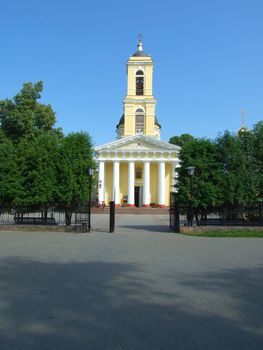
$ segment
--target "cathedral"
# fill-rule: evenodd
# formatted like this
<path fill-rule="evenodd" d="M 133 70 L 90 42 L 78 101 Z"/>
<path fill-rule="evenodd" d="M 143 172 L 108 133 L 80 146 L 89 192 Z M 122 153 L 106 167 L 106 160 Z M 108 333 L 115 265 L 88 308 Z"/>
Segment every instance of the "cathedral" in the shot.
<path fill-rule="evenodd" d="M 153 79 L 154 63 L 151 56 L 144 52 L 141 38 L 139 38 L 136 52 L 127 61 L 127 93 L 123 101 L 123 114 L 116 127 L 117 139 L 95 148 L 98 165 L 98 195 L 99 205 L 108 205 L 113 200 L 116 206 L 141 207 L 164 207 L 169 206 L 169 193 L 174 190 L 174 186 L 176 182 L 176 169 L 180 164 L 179 155 L 180 147 L 161 141 L 161 127 L 156 116 L 156 100 L 153 94 Z"/>

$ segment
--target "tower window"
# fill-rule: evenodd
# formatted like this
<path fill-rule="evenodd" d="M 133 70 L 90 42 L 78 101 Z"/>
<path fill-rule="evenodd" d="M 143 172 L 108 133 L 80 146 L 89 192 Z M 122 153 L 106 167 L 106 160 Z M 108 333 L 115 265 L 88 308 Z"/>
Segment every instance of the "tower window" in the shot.
<path fill-rule="evenodd" d="M 135 119 L 135 127 L 136 133 L 144 133 L 144 113 L 142 109 L 140 108 L 136 110 Z"/>
<path fill-rule="evenodd" d="M 143 95 L 144 93 L 144 74 L 142 70 L 140 70 L 136 72 L 136 95 Z"/>

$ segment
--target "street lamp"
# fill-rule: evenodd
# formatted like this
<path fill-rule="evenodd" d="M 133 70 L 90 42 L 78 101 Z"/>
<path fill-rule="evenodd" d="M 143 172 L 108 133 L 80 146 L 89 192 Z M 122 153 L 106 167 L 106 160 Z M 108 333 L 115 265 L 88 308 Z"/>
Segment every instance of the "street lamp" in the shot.
<path fill-rule="evenodd" d="M 186 168 L 188 176 L 189 176 L 190 180 L 190 197 L 188 205 L 189 205 L 188 218 L 188 224 L 189 226 L 193 226 L 193 216 L 192 203 L 193 185 L 193 177 L 195 169 L 195 167 L 194 166 L 190 166 Z"/>
<path fill-rule="evenodd" d="M 89 168 L 88 170 L 89 182 L 89 200 L 88 217 L 88 232 L 90 232 L 91 228 L 91 198 L 92 182 L 92 178 L 94 174 L 94 170 L 93 168 Z"/>

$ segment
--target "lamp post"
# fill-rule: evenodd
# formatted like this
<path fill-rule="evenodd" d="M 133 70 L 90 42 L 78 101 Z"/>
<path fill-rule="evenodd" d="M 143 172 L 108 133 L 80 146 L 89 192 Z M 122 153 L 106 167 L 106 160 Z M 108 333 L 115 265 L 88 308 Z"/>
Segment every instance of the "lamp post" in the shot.
<path fill-rule="evenodd" d="M 190 166 L 186 168 L 188 176 L 189 176 L 190 182 L 190 197 L 188 205 L 189 206 L 188 213 L 188 224 L 189 226 L 193 226 L 193 216 L 192 203 L 193 185 L 193 177 L 195 169 L 195 167 L 194 166 Z"/>
<path fill-rule="evenodd" d="M 88 232 L 90 232 L 91 228 L 91 198 L 92 182 L 92 178 L 94 174 L 94 170 L 93 168 L 89 168 L 88 170 L 89 182 L 89 200 L 88 217 Z"/>

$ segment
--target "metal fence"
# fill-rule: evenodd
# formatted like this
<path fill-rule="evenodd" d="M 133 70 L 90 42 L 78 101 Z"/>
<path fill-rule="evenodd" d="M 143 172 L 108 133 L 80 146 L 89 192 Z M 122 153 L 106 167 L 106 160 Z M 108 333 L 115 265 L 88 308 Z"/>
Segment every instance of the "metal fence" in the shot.
<path fill-rule="evenodd" d="M 179 232 L 181 226 L 206 226 L 210 225 L 217 226 L 263 226 L 263 202 L 261 201 L 245 206 L 229 206 L 213 207 L 205 209 L 198 207 L 197 208 L 193 207 L 191 202 L 187 203 L 178 202 L 175 193 L 170 193 L 170 229 L 174 232 Z"/>
<path fill-rule="evenodd" d="M 202 210 L 195 209 L 195 218 L 197 225 L 210 225 L 233 226 L 263 226 L 263 202 L 258 202 L 249 205 L 236 207 L 230 206 L 224 206 L 216 208 L 212 208 L 202 213 Z"/>
<path fill-rule="evenodd" d="M 51 208 L 47 210 L 41 211 L 42 210 L 32 208 L 28 209 L 10 209 L 0 208 L 0 225 L 11 225 L 15 224 L 22 225 L 20 224 L 31 225 L 66 225 L 66 217 L 70 215 L 71 217 L 71 225 L 88 225 L 89 216 L 88 213 L 88 208 L 76 208 L 69 210 L 57 208 Z"/>

